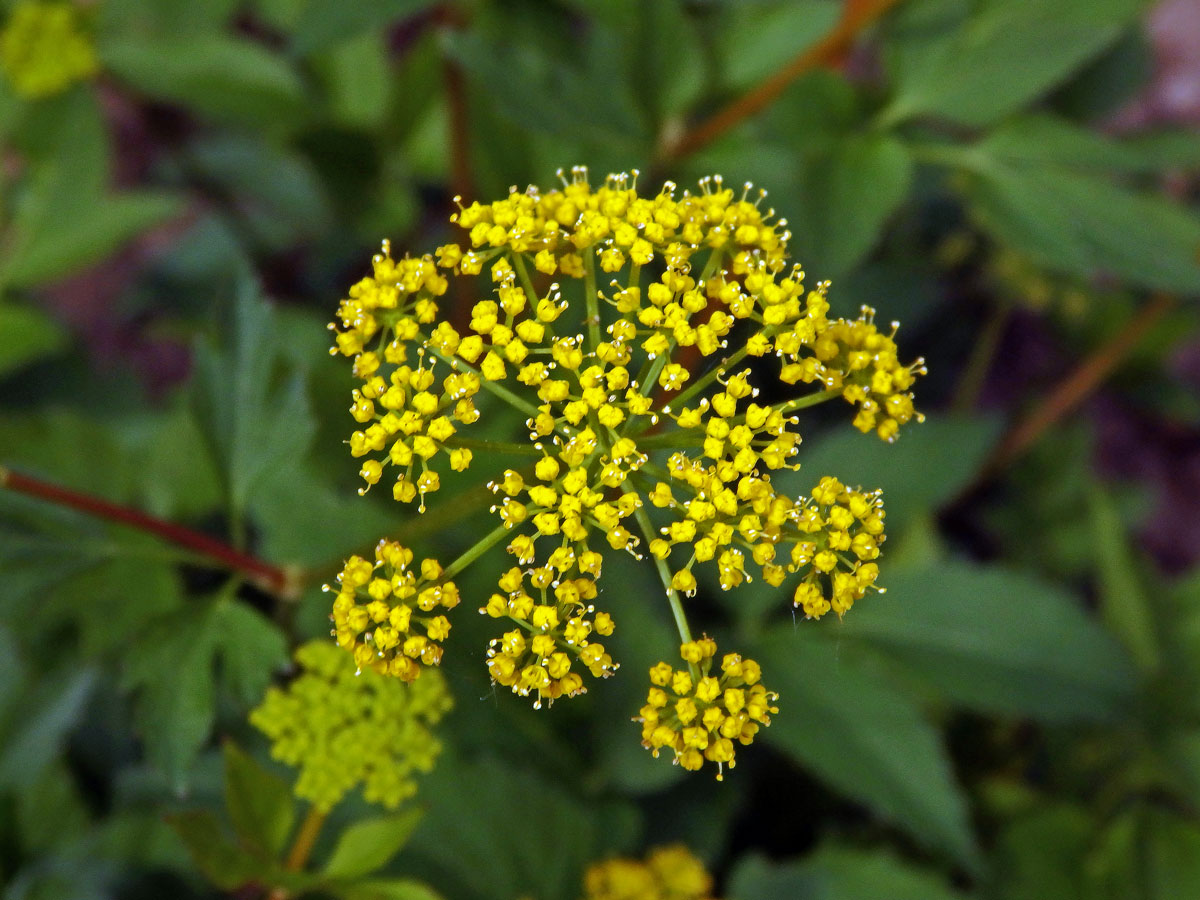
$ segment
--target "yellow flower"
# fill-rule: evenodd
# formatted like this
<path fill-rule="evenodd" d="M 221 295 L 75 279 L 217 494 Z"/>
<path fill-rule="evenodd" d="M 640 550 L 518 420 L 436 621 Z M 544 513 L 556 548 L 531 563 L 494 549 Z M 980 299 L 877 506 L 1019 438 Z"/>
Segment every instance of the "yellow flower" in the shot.
<path fill-rule="evenodd" d="M 445 615 L 437 613 L 438 608 L 453 609 L 460 601 L 457 585 L 446 578 L 441 566 L 430 558 L 413 567 L 412 551 L 395 542 L 383 540 L 376 546 L 374 563 L 357 556 L 351 557 L 337 577 L 338 589 L 331 616 L 338 645 L 352 652 L 355 665 L 412 682 L 422 673 L 422 666 L 438 666 L 444 653 L 441 642 L 448 636 L 451 626 Z"/>
<path fill-rule="evenodd" d="M 623 858 L 614 858 L 589 866 L 584 877 L 584 900 L 711 900 L 712 878 L 699 860 L 684 845 L 671 845 L 652 849 L 645 861 Z"/>
<path fill-rule="evenodd" d="M 735 743 L 750 745 L 760 726 L 770 725 L 770 715 L 779 712 L 773 704 L 779 697 L 761 684 L 761 670 L 757 663 L 730 652 L 723 658 L 719 675 L 710 674 L 717 647 L 713 640 L 705 638 L 681 645 L 680 654 L 688 666 L 677 671 L 663 661 L 650 670 L 651 690 L 637 720 L 642 726 L 642 743 L 657 758 L 664 748 L 673 752 L 674 762 L 689 770 L 699 770 L 706 760 L 717 763 L 717 780 L 723 780 L 724 768 L 736 766 Z"/>
<path fill-rule="evenodd" d="M 69 2 L 40 2 L 36 0 L 24 0 L 15 5 L 7 23 L 0 33 L 0 67 L 17 95 L 30 99 L 39 99 L 60 93 L 76 82 L 92 77 L 98 69 L 98 63 L 91 37 L 82 29 L 82 12 Z"/>
<path fill-rule="evenodd" d="M 594 609 L 604 554 L 616 551 L 653 559 L 681 630 L 688 667 L 655 686 L 643 715 L 647 747 L 671 747 L 675 761 L 693 770 L 707 760 L 732 764 L 734 743 L 749 743 L 775 698 L 758 683 L 757 667 L 730 655 L 720 675 L 708 676 L 710 642 L 689 641 L 680 596 L 696 593 L 706 567 L 725 591 L 758 577 L 775 587 L 796 574 L 793 601 L 814 619 L 833 609 L 840 616 L 876 584 L 884 518 L 880 493 L 849 488 L 833 478 L 822 479 L 808 497 L 789 493 L 777 472 L 798 469 L 800 410 L 824 401 L 851 403 L 855 427 L 889 442 L 910 422 L 921 420 L 910 391 L 924 364 L 901 364 L 895 329 L 879 332 L 870 308 L 853 320 L 829 318 L 828 283 L 807 284 L 804 270 L 789 259 L 787 225 L 747 186 L 738 194 L 714 175 L 693 194 L 668 183 L 655 194 L 640 194 L 635 175 L 612 175 L 595 188 L 579 167 L 551 191 L 530 187 L 491 202 L 458 203 L 459 240 L 422 257 L 393 258 L 388 244 L 339 306 L 332 353 L 349 358 L 359 383 L 352 396 L 350 448 L 366 486 L 388 485 L 399 502 L 420 504 L 446 480 L 485 465 L 497 528 L 446 568 L 456 573 L 503 539 L 516 562 L 480 611 L 507 624 L 490 645 L 486 662 L 492 679 L 540 704 L 584 692 L 584 671 L 605 678 L 618 668 L 599 638 L 612 631 L 612 618 Z M 371 610 L 392 616 L 393 599 L 374 597 L 346 571 L 335 611 L 338 640 L 366 664 L 412 678 L 417 656 L 381 647 L 396 637 Z M 481 293 L 473 304 L 450 317 L 441 306 L 451 278 L 473 278 Z M 525 426 L 505 441 L 500 416 L 477 438 L 474 426 L 488 419 L 495 402 L 518 412 Z M 437 643 L 448 629 L 438 623 L 420 637 Z"/>
<path fill-rule="evenodd" d="M 453 704 L 440 673 L 434 672 L 412 685 L 356 668 L 349 656 L 323 640 L 303 644 L 294 655 L 303 672 L 284 688 L 270 687 L 261 705 L 250 713 L 250 722 L 272 740 L 272 757 L 301 770 L 293 791 L 326 813 L 348 792 L 361 782 L 366 800 L 393 810 L 416 792 L 415 773 L 431 771 L 442 745 L 430 730 Z"/>

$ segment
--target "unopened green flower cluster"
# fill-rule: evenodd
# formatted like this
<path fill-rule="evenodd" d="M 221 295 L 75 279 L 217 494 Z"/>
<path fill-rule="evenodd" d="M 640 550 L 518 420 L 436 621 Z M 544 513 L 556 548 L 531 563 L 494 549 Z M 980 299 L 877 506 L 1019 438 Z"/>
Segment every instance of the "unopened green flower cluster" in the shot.
<path fill-rule="evenodd" d="M 251 712 L 250 722 L 272 740 L 271 756 L 300 770 L 294 793 L 326 813 L 361 782 L 366 800 L 393 810 L 416 792 L 415 773 L 431 771 L 442 745 L 430 730 L 453 705 L 441 674 L 434 671 L 412 685 L 368 670 L 358 671 L 351 657 L 326 641 L 312 641 L 301 646 L 294 655 L 303 672 L 284 689 L 271 687 L 261 705 Z"/>
<path fill-rule="evenodd" d="M 350 359 L 359 382 L 349 411 L 358 425 L 348 440 L 368 491 L 385 485 L 395 499 L 421 512 L 450 477 L 471 477 L 484 465 L 498 525 L 480 543 L 444 566 L 385 539 L 372 561 L 353 557 L 338 578 L 332 619 L 337 640 L 363 666 L 411 680 L 440 659 L 460 593 L 452 578 L 503 540 L 514 564 L 498 574 L 496 592 L 471 602 L 484 614 L 509 623 L 491 642 L 486 661 L 492 680 L 542 704 L 586 691 L 586 675 L 603 679 L 618 670 L 608 640 L 619 624 L 597 606 L 606 554 L 627 552 L 656 566 L 678 627 L 691 685 L 664 708 L 661 681 L 649 693 L 655 717 L 639 716 L 648 749 L 672 748 L 675 761 L 696 769 L 704 759 L 732 766 L 734 743 L 746 744 L 775 708 L 753 662 L 691 637 L 681 598 L 695 593 L 703 568 L 726 591 L 758 576 L 774 587 L 796 576 L 791 600 L 810 618 L 845 612 L 875 586 L 885 521 L 880 492 L 848 487 L 833 477 L 815 478 L 809 496 L 789 494 L 771 474 L 797 468 L 799 410 L 828 400 L 849 403 L 854 427 L 890 442 L 909 421 L 920 420 L 910 390 L 924 365 L 901 363 L 894 332 L 877 328 L 871 308 L 854 319 L 830 318 L 826 282 L 806 288 L 804 271 L 788 259 L 786 223 L 745 188 L 739 196 L 716 177 L 702 180 L 699 192 L 638 194 L 636 176 L 613 175 L 595 189 L 580 168 L 559 189 L 516 191 L 492 203 L 471 203 L 452 217 L 464 236 L 429 255 L 394 259 L 387 244 L 338 308 L 333 353 Z M 452 279 L 475 278 L 483 295 L 460 319 L 447 315 L 444 300 Z M 525 425 L 515 440 L 494 440 L 484 396 L 517 412 Z M 708 660 L 723 659 L 721 676 L 707 674 Z M 723 691 L 710 699 L 709 681 Z"/>
<path fill-rule="evenodd" d="M 15 4 L 8 19 L 0 33 L 0 67 L 16 95 L 31 99 L 38 99 L 60 93 L 74 83 L 92 77 L 98 69 L 98 60 L 92 40 L 83 25 L 81 10 L 70 2 L 43 2 L 39 0 L 23 0 Z"/>

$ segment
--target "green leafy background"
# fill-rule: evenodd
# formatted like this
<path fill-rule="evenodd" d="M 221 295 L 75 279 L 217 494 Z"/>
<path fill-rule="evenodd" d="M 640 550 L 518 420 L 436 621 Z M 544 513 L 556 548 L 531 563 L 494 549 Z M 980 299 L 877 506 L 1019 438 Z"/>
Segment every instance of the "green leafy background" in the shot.
<path fill-rule="evenodd" d="M 102 74 L 47 100 L 21 100 L 0 77 L 0 466 L 192 528 L 289 572 L 288 587 L 234 579 L 210 558 L 60 504 L 0 489 L 0 877 L 7 898 L 255 897 L 253 884 L 348 900 L 576 900 L 589 862 L 681 840 L 706 862 L 729 900 L 1069 900 L 1200 897 L 1200 579 L 1195 480 L 1200 411 L 1181 353 L 1198 351 L 1200 140 L 1177 121 L 1126 134 L 1110 127 L 1117 109 L 1153 88 L 1146 4 L 1133 0 L 794 0 L 580 0 L 432 3 L 427 0 L 102 0 L 87 7 Z M 461 551 L 488 528 L 479 486 L 447 485 L 445 511 L 415 522 L 376 492 L 364 499 L 346 448 L 350 375 L 329 355 L 325 324 L 384 236 L 402 252 L 424 253 L 448 238 L 453 195 L 486 199 L 578 163 L 688 186 L 713 171 L 767 188 L 811 280 L 833 279 L 832 303 L 846 315 L 869 303 L 932 372 L 917 388 L 927 420 L 887 447 L 821 410 L 806 425 L 801 472 L 778 476 L 784 489 L 805 493 L 821 473 L 883 491 L 889 516 L 882 594 L 865 599 L 841 621 L 796 619 L 786 593 L 755 582 L 727 595 L 703 583 L 692 624 L 760 659 L 782 711 L 722 783 L 685 774 L 640 749 L 634 724 L 648 666 L 670 655 L 673 629 L 652 569 L 616 559 L 604 575 L 621 672 L 583 697 L 540 712 L 489 685 L 480 659 L 488 628 L 462 609 L 444 668 L 458 702 L 440 731 L 447 748 L 413 804 L 387 814 L 353 797 L 335 810 L 304 873 L 282 865 L 304 811 L 245 715 L 286 672 L 292 647 L 329 629 L 322 583 L 383 533 Z M 1099 360 L 1112 362 L 1088 402 L 1063 408 L 1019 455 L 1007 453 L 1006 436 L 1064 377 Z M 777 93 L 701 147 L 671 154 L 681 136 L 809 51 L 815 54 Z M 816 54 L 843 16 L 886 6 L 845 59 Z M 1167 309 L 1112 360 L 1112 343 L 1155 301 Z M 467 598 L 487 595 L 495 553 L 462 578 Z"/>

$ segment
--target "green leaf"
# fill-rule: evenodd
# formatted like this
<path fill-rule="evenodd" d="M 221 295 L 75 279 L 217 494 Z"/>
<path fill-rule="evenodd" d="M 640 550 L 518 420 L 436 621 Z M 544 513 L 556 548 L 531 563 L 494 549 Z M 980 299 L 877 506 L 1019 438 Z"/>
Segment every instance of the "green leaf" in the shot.
<path fill-rule="evenodd" d="M 839 631 L 841 639 L 870 645 L 929 681 L 953 700 L 986 711 L 1026 714 L 1051 721 L 1111 719 L 1126 711 L 1135 690 L 1133 672 L 1119 645 L 1095 621 L 1082 612 L 1077 601 L 1052 584 L 998 568 L 978 568 L 960 564 L 945 564 L 923 570 L 884 571 L 886 593 L 856 606 L 846 617 Z"/>
<path fill-rule="evenodd" d="M 402 18 L 414 15 L 433 5 L 435 0 L 358 0 L 352 4 L 337 0 L 305 0 L 294 27 L 292 38 L 292 48 L 297 54 L 306 55 L 316 50 L 323 49 L 341 40 L 353 37 L 367 31 L 380 28 Z"/>
<path fill-rule="evenodd" d="M 323 875 L 330 878 L 356 879 L 371 874 L 386 865 L 405 845 L 424 815 L 422 810 L 414 808 L 396 814 L 360 820 L 347 827 L 341 834 L 328 861 L 322 871 Z"/>
<path fill-rule="evenodd" d="M 199 421 L 224 471 L 231 511 L 239 519 L 259 482 L 277 468 L 305 454 L 315 428 L 300 376 L 296 375 L 277 385 L 274 375 L 278 338 L 273 311 L 247 277 L 238 287 L 231 335 L 221 351 L 211 344 L 201 344 L 196 351 L 195 399 Z"/>
<path fill-rule="evenodd" d="M 1010 118 L 991 132 L 976 145 L 987 155 L 1011 164 L 1051 164 L 1076 169 L 1104 172 L 1151 173 L 1161 169 L 1161 161 L 1139 148 L 1133 141 L 1120 142 L 1109 139 L 1098 131 L 1082 128 L 1070 122 L 1050 115 L 1034 113 Z"/>
<path fill-rule="evenodd" d="M 564 790 L 539 771 L 521 772 L 494 761 L 450 766 L 445 759 L 423 784 L 422 793 L 431 810 L 406 851 L 427 860 L 438 877 L 430 878 L 452 896 L 469 893 L 481 897 L 573 897 L 578 891 L 583 867 L 604 852 L 607 835 L 602 831 L 603 813 L 612 806 L 593 799 L 587 801 Z"/>
<path fill-rule="evenodd" d="M 336 889 L 336 895 L 343 900 L 442 900 L 441 896 L 428 885 L 411 879 L 399 878 L 362 881 Z"/>
<path fill-rule="evenodd" d="M 1145 847 L 1140 857 L 1145 860 L 1145 871 L 1149 897 L 1162 900 L 1200 895 L 1200 830 L 1193 821 L 1168 811 L 1152 809 L 1147 812 Z"/>
<path fill-rule="evenodd" d="M 550 54 L 544 46 L 518 41 L 514 35 L 489 35 L 479 31 L 450 33 L 446 38 L 446 51 L 467 71 L 477 89 L 494 104 L 496 112 L 528 131 L 565 138 L 629 146 L 644 136 L 630 86 L 620 75 L 620 38 L 606 28 L 594 26 L 583 43 L 574 45 L 569 55 Z"/>
<path fill-rule="evenodd" d="M 31 363 L 60 352 L 67 344 L 67 334 L 55 321 L 37 309 L 3 305 L 0 309 L 0 378 Z"/>
<path fill-rule="evenodd" d="M 1134 193 L 1109 181 L 1049 164 L 1009 164 L 981 153 L 969 153 L 960 158 L 974 174 L 967 184 L 967 196 L 973 201 L 972 212 L 989 232 L 1036 262 L 1058 270 L 1087 277 L 1108 272 L 1140 287 L 1188 293 L 1200 292 L 1200 220 L 1164 197 Z"/>
<path fill-rule="evenodd" d="M 946 31 L 928 44 L 918 62 L 900 71 L 891 106 L 882 113 L 883 121 L 894 124 L 916 116 L 931 115 L 975 127 L 987 125 L 1016 110 L 1050 90 L 1119 37 L 1123 29 L 1141 12 L 1141 0 L 1062 0 L 1051 5 L 1039 0 L 988 0 L 965 24 L 948 23 Z"/>
<path fill-rule="evenodd" d="M 279 626 L 253 608 L 243 603 L 229 599 L 219 601 L 213 611 L 214 638 L 221 663 L 223 681 L 242 705 L 248 707 L 260 701 L 275 672 L 288 662 L 287 640 Z"/>
<path fill-rule="evenodd" d="M 305 157 L 261 137 L 223 134 L 198 139 L 189 147 L 188 160 L 193 176 L 203 181 L 211 190 L 236 198 L 237 213 L 258 241 L 270 248 L 286 248 L 305 240 L 320 237 L 330 226 L 330 208 L 325 188 L 313 166 Z"/>
<path fill-rule="evenodd" d="M 177 790 L 186 786 L 188 770 L 210 733 L 215 713 L 215 698 L 212 660 L 215 642 L 211 606 L 196 605 L 162 621 L 132 646 L 126 659 L 122 686 L 137 691 L 135 722 L 145 743 L 148 758 L 163 771 Z"/>
<path fill-rule="evenodd" d="M 1085 858 L 1089 847 L 1095 839 L 1093 823 L 1088 813 L 1077 807 L 1063 804 L 1044 807 L 1008 825 L 998 837 L 993 866 L 996 896 L 1006 900 L 1082 900 L 1095 896 L 1085 888 Z M 1107 896 L 1120 897 L 1128 894 L 1116 893 Z"/>
<path fill-rule="evenodd" d="M 388 113 L 389 94 L 395 79 L 390 63 L 386 35 L 368 32 L 336 44 L 315 58 L 313 62 L 323 81 L 331 118 L 336 124 L 365 131 L 375 131 L 381 128 Z"/>
<path fill-rule="evenodd" d="M 1136 570 L 1131 546 L 1112 500 L 1098 482 L 1090 492 L 1090 508 L 1100 592 L 1101 613 L 1107 626 L 1125 645 L 1142 672 L 1152 672 L 1160 666 L 1161 658 L 1153 608 Z"/>
<path fill-rule="evenodd" d="M 829 155 L 815 162 L 808 171 L 810 212 L 794 224 L 806 250 L 805 257 L 820 263 L 822 277 L 840 275 L 857 265 L 876 243 L 888 219 L 907 195 L 912 179 L 913 163 L 904 145 L 889 135 L 851 134 L 831 148 Z"/>
<path fill-rule="evenodd" d="M 966 800 L 954 779 L 939 735 L 907 695 L 869 673 L 855 653 L 814 628 L 793 629 L 790 625 L 773 628 L 748 652 L 763 665 L 764 683 L 780 694 L 780 712 L 760 735 L 837 790 L 874 808 L 881 816 L 905 828 L 925 846 L 945 852 L 970 868 L 979 867 L 978 851 L 968 823 Z"/>
<path fill-rule="evenodd" d="M 898 860 L 889 853 L 827 847 L 801 861 L 785 864 L 773 863 L 760 856 L 750 856 L 739 863 L 732 874 L 726 895 L 732 900 L 881 900 L 961 900 L 964 895 L 948 887 L 942 878 Z"/>
<path fill-rule="evenodd" d="M 256 42 L 213 31 L 178 36 L 165 35 L 149 40 L 143 37 L 115 37 L 102 43 L 99 48 L 105 69 L 150 96 L 178 103 L 216 117 L 274 130 L 297 119 L 304 112 L 305 92 L 297 72 L 285 59 Z"/>
<path fill-rule="evenodd" d="M 260 525 L 261 553 L 277 563 L 307 566 L 322 566 L 371 545 L 383 534 L 395 530 L 395 515 L 365 500 L 354 492 L 335 486 L 328 466 L 324 470 L 312 465 L 294 464 L 281 466 L 263 477 L 250 506 L 252 515 Z M 305 528 L 296 528 L 297 521 L 305 521 Z"/>
<path fill-rule="evenodd" d="M 725 28 L 725 35 L 719 45 L 727 88 L 746 87 L 774 73 L 828 33 L 837 24 L 838 10 L 836 5 L 816 0 L 802 0 L 795 2 L 752 3 L 730 4 L 728 9 L 733 18 Z"/>
<path fill-rule="evenodd" d="M 773 477 L 787 493 L 807 495 L 824 475 L 833 475 L 848 484 L 870 490 L 882 487 L 888 535 L 899 535 L 920 516 L 930 514 L 959 494 L 976 475 L 1000 435 L 1001 421 L 987 416 L 949 417 L 930 415 L 924 423 L 907 425 L 894 445 L 844 427 L 801 448 L 801 472 L 779 472 Z M 849 420 L 852 411 L 846 406 L 844 413 Z"/>
<path fill-rule="evenodd" d="M 18 722 L 10 733 L 4 735 L 3 748 L 0 752 L 0 787 L 10 789 L 35 782 L 43 769 L 53 761 L 68 733 L 81 717 L 98 675 L 94 669 L 72 666 L 70 671 L 60 671 L 40 684 L 12 718 Z"/>
<path fill-rule="evenodd" d="M 24 236 L 18 247 L 0 266 L 0 279 L 15 287 L 27 287 L 66 276 L 106 256 L 149 228 L 178 214 L 183 206 L 181 199 L 175 196 L 153 191 L 128 191 L 107 197 L 82 198 L 71 215 Z"/>
<path fill-rule="evenodd" d="M 291 787 L 285 780 L 267 770 L 230 740 L 223 746 L 225 804 L 237 836 L 246 847 L 265 855 L 267 859 L 276 858 L 284 847 L 293 824 L 295 812 Z"/>
<path fill-rule="evenodd" d="M 207 811 L 188 811 L 167 816 L 167 821 L 183 841 L 196 865 L 209 881 L 222 890 L 230 891 L 254 881 L 265 869 L 264 865 L 227 838 L 216 815 Z"/>

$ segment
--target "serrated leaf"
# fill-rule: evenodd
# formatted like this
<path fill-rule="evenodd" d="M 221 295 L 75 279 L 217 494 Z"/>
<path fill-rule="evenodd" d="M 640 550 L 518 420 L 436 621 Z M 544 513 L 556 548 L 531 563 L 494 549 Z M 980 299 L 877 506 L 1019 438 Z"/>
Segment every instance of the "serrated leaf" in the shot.
<path fill-rule="evenodd" d="M 779 694 L 779 713 L 759 735 L 837 790 L 868 805 L 884 818 L 902 826 L 925 846 L 947 853 L 970 869 L 979 867 L 979 855 L 968 821 L 965 797 L 953 778 L 950 764 L 936 730 L 917 708 L 912 699 L 869 672 L 860 659 L 825 634 L 808 628 L 794 630 L 789 624 L 770 631 L 748 652 L 763 665 L 764 683 Z"/>
<path fill-rule="evenodd" d="M 978 568 L 960 564 L 945 564 L 928 569 L 890 572 L 884 579 L 888 592 L 852 609 L 838 630 L 841 639 L 865 644 L 882 652 L 923 677 L 952 700 L 986 711 L 1024 714 L 1051 721 L 1112 719 L 1127 709 L 1134 693 L 1134 674 L 1119 645 L 1096 622 L 1083 613 L 1076 600 L 1052 584 L 995 567 Z"/>
<path fill-rule="evenodd" d="M 214 31 L 193 33 L 186 36 L 161 35 L 150 41 L 142 37 L 114 37 L 101 43 L 100 52 L 106 70 L 150 96 L 183 104 L 203 113 L 264 128 L 293 121 L 303 112 L 305 92 L 297 72 L 286 59 L 254 41 Z"/>
<path fill-rule="evenodd" d="M 264 866 L 250 854 L 236 845 L 226 836 L 216 815 L 207 811 L 189 811 L 168 815 L 167 821 L 183 841 L 196 865 L 210 882 L 219 888 L 230 891 L 256 880 L 258 875 L 263 872 Z"/>
<path fill-rule="evenodd" d="M 897 859 L 888 853 L 827 847 L 800 861 L 783 864 L 775 863 L 759 856 L 752 856 L 739 863 L 732 875 L 727 893 L 730 900 L 881 900 L 962 900 L 965 895 L 948 887 L 942 878 Z"/>
<path fill-rule="evenodd" d="M 475 85 L 490 99 L 498 113 L 532 132 L 625 146 L 644 137 L 630 87 L 618 71 L 620 39 L 606 28 L 597 26 L 590 29 L 586 42 L 579 46 L 566 58 L 535 47 L 519 45 L 507 35 L 503 39 L 476 31 L 451 33 L 445 39 L 447 52 L 466 69 Z"/>
<path fill-rule="evenodd" d="M 236 834 L 246 847 L 263 854 L 269 859 L 277 857 L 287 840 L 293 824 L 295 811 L 291 787 L 285 780 L 267 770 L 230 740 L 223 746 L 225 804 Z"/>
<path fill-rule="evenodd" d="M 162 770 L 176 789 L 186 787 L 188 770 L 210 733 L 215 713 L 213 662 L 215 640 L 211 607 L 197 605 L 163 621 L 134 645 L 125 660 L 123 688 L 136 690 L 135 720 L 144 741 L 148 758 Z"/>
<path fill-rule="evenodd" d="M 350 825 L 341 833 L 330 857 L 322 870 L 323 876 L 334 879 L 354 879 L 371 874 L 386 865 L 405 845 L 425 814 L 421 809 L 413 808 L 396 814 L 360 820 Z"/>
<path fill-rule="evenodd" d="M 37 309 L 5 305 L 0 307 L 0 378 L 29 364 L 59 352 L 67 345 L 67 336 L 64 330 L 53 320 Z"/>
<path fill-rule="evenodd" d="M 953 24 L 935 41 L 930 41 L 919 60 L 900 72 L 891 107 L 883 112 L 883 120 L 894 123 L 919 115 L 931 115 L 978 127 L 993 122 L 1048 91 L 1113 42 L 1142 9 L 1139 0 L 1064 0 L 1050 5 L 1040 0 L 991 0 L 978 6 L 978 11 L 964 25 Z"/>
<path fill-rule="evenodd" d="M 219 601 L 212 613 L 215 645 L 221 664 L 223 680 L 238 701 L 248 708 L 260 701 L 276 670 L 284 666 L 288 660 L 287 638 L 276 624 L 248 605 L 232 600 Z"/>
<path fill-rule="evenodd" d="M 274 375 L 277 350 L 273 311 L 248 278 L 240 283 L 234 310 L 234 321 L 227 345 L 219 349 L 208 343 L 196 348 L 196 399 L 199 420 L 224 471 L 232 513 L 238 518 L 244 513 L 249 498 L 260 480 L 277 467 L 304 455 L 315 429 L 301 377 L 297 374 L 276 385 Z"/>
<path fill-rule="evenodd" d="M 1190 293 L 1200 292 L 1200 219 L 1163 197 L 1136 193 L 1104 179 L 1049 164 L 1011 165 L 980 152 L 970 152 L 960 158 L 972 173 L 966 192 L 973 203 L 972 212 L 985 229 L 1041 265 L 1089 278 L 1104 273 L 1120 276 L 1131 284 L 1147 288 Z"/>

